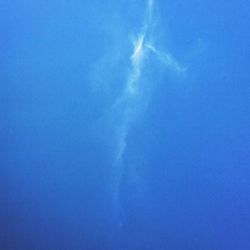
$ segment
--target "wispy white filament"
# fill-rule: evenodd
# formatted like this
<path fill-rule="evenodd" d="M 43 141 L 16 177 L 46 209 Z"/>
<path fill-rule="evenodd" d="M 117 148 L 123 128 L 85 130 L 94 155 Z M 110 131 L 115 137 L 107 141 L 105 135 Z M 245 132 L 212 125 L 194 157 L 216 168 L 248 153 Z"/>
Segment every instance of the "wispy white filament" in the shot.
<path fill-rule="evenodd" d="M 145 71 L 144 64 L 146 59 L 150 59 L 151 55 L 155 56 L 166 68 L 166 69 L 177 72 L 182 72 L 186 69 L 178 63 L 170 53 L 161 51 L 155 48 L 151 41 L 154 40 L 152 36 L 153 16 L 154 0 L 148 0 L 145 15 L 144 23 L 133 44 L 133 49 L 130 56 L 130 67 L 124 89 L 120 96 L 117 99 L 112 110 L 119 118 L 116 124 L 115 132 L 116 144 L 115 165 L 117 169 L 116 173 L 115 196 L 116 202 L 119 198 L 121 184 L 125 170 L 123 162 L 124 154 L 126 152 L 128 135 L 132 125 L 135 121 L 140 113 L 143 99 L 142 86 L 143 83 L 142 78 L 144 69 Z"/>

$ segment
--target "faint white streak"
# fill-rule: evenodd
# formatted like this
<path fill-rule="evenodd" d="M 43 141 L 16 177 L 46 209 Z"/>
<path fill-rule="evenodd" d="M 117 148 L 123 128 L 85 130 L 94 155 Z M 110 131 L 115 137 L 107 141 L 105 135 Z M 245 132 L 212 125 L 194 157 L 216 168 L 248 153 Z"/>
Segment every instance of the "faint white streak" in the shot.
<path fill-rule="evenodd" d="M 151 12 L 153 5 L 154 0 L 149 0 L 149 3 L 148 4 L 150 12 Z"/>
<path fill-rule="evenodd" d="M 120 131 L 118 143 L 118 149 L 116 158 L 116 162 L 120 162 L 122 158 L 127 145 L 127 137 L 128 131 L 127 124 L 123 124 L 125 125 Z"/>
<path fill-rule="evenodd" d="M 152 19 L 152 15 L 153 9 L 154 0 L 149 0 L 148 3 L 148 23 L 150 24 Z"/>
<path fill-rule="evenodd" d="M 180 64 L 178 62 L 170 53 L 159 51 L 150 44 L 147 44 L 146 47 L 154 53 L 158 58 L 168 69 L 178 72 L 184 72 L 188 69 Z"/>

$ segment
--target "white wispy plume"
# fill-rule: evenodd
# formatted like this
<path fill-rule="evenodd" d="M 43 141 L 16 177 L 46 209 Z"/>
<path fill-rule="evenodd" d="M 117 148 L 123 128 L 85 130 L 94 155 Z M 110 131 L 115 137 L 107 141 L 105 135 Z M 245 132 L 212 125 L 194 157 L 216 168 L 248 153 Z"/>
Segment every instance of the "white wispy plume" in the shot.
<path fill-rule="evenodd" d="M 153 46 L 150 41 L 152 40 L 151 33 L 152 28 L 153 24 L 153 16 L 154 0 L 148 0 L 147 5 L 144 23 L 142 29 L 134 43 L 133 51 L 130 58 L 131 64 L 130 70 L 126 84 L 125 88 L 122 94 L 117 100 L 114 106 L 118 109 L 118 112 L 122 113 L 121 121 L 117 130 L 118 135 L 117 136 L 117 150 L 116 161 L 120 162 L 122 160 L 124 153 L 126 149 L 127 142 L 127 138 L 131 125 L 134 121 L 138 112 L 138 108 L 140 108 L 136 106 L 136 100 L 140 98 L 139 86 L 142 73 L 143 67 L 145 60 L 151 53 L 155 55 L 159 60 L 162 63 L 170 70 L 178 72 L 184 72 L 186 69 L 178 63 L 176 59 L 169 53 L 160 51 Z"/>
<path fill-rule="evenodd" d="M 127 147 L 127 141 L 130 130 L 133 124 L 137 119 L 143 109 L 147 104 L 141 102 L 147 102 L 147 98 L 144 98 L 145 81 L 149 84 L 142 73 L 149 68 L 145 67 L 145 62 L 150 60 L 150 56 L 155 56 L 166 69 L 179 73 L 185 71 L 184 67 L 178 63 L 176 59 L 168 52 L 163 52 L 155 48 L 151 41 L 153 41 L 152 32 L 154 24 L 153 19 L 154 0 L 148 0 L 146 10 L 144 22 L 140 31 L 133 44 L 133 50 L 130 56 L 130 65 L 126 82 L 123 90 L 115 102 L 112 109 L 113 119 L 115 119 L 115 129 L 114 134 L 116 142 L 115 165 L 116 169 L 115 174 L 114 193 L 116 204 L 119 204 L 119 197 L 121 185 L 125 169 L 123 162 L 124 154 Z"/>

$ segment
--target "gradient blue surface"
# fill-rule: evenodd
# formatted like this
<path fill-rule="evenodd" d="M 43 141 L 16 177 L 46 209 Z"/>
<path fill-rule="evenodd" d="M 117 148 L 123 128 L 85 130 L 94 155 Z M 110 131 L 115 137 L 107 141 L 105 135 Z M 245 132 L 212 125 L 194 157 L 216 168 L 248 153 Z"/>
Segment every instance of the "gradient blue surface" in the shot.
<path fill-rule="evenodd" d="M 5 1 L 0 2 L 0 232 L 0 249 L 121 249 L 212 250 L 217 249 L 250 250 L 250 58 L 250 2 L 243 0 L 237 1 L 155 0 L 155 8 L 153 40 L 163 51 L 168 51 L 177 58 L 179 63 L 187 67 L 185 74 L 177 74 L 166 69 L 154 56 L 147 58 L 147 63 L 142 72 L 141 98 L 136 99 L 132 122 L 129 122 L 122 162 L 116 163 L 117 142 L 116 133 L 123 120 L 119 111 L 113 109 L 127 81 L 130 68 L 130 57 L 133 52 L 133 43 L 143 23 L 147 1 L 140 0 L 74 1 L 21 0 Z"/>

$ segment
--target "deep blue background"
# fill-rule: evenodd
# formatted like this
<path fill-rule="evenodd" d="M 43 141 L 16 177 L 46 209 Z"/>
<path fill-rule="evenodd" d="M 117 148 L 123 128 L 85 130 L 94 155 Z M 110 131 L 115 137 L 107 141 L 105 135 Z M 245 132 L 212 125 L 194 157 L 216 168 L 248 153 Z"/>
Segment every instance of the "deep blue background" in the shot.
<path fill-rule="evenodd" d="M 145 1 L 116 0 L 98 1 L 61 1 L 1 0 L 0 5 L 0 227 L 0 249 L 212 249 L 250 249 L 250 70 L 250 32 L 250 4 L 245 0 L 235 1 L 159 0 L 156 39 L 163 49 L 168 49 L 182 63 L 189 67 L 184 77 L 176 77 L 154 67 L 148 74 L 149 84 L 160 73 L 146 110 L 130 130 L 124 162 L 125 168 L 120 196 L 121 213 L 118 217 L 112 205 L 113 148 L 107 113 L 125 78 L 123 63 L 116 65 L 113 54 L 115 50 L 123 53 L 125 59 L 131 52 L 131 37 L 140 27 L 145 7 Z"/>

